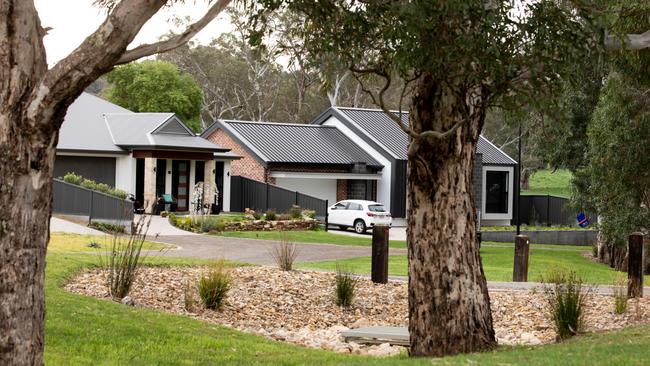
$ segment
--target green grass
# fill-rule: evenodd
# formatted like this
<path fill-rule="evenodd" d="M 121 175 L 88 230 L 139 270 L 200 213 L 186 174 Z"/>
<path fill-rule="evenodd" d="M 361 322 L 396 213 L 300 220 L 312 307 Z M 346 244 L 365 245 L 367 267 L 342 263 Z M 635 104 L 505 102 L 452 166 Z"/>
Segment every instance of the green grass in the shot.
<path fill-rule="evenodd" d="M 371 236 L 363 237 L 332 233 L 323 231 L 286 231 L 282 232 L 274 231 L 241 231 L 239 232 L 225 232 L 215 235 L 221 235 L 227 237 L 254 239 L 272 240 L 279 241 L 285 234 L 287 239 L 296 243 L 314 243 L 359 246 L 371 246 Z M 406 248 L 406 241 L 391 240 L 389 244 L 391 248 Z"/>
<path fill-rule="evenodd" d="M 63 233 L 52 233 L 48 247 L 48 252 L 96 252 L 103 253 L 110 248 L 112 237 L 111 235 L 99 236 L 83 235 Z M 146 241 L 143 245 L 143 250 L 160 250 L 174 247 L 166 244 Z M 96 243 L 102 246 L 99 248 L 92 248 L 87 245 L 92 242 Z"/>
<path fill-rule="evenodd" d="M 529 273 L 528 277 L 530 281 L 539 281 L 541 275 L 546 275 L 550 269 L 563 269 L 575 271 L 586 283 L 611 285 L 615 279 L 618 272 L 605 265 L 593 262 L 583 257 L 581 253 L 590 250 L 590 247 L 540 245 L 534 244 L 530 248 L 529 267 Z M 512 281 L 514 250 L 514 245 L 507 243 L 484 243 L 481 249 L 481 254 L 483 266 L 488 281 Z M 359 257 L 345 260 L 304 263 L 299 264 L 300 268 L 305 268 L 335 271 L 337 265 L 343 265 L 351 271 L 360 274 L 370 274 L 371 257 Z M 407 276 L 407 256 L 390 256 L 389 261 L 389 275 Z M 650 280 L 650 277 L 646 276 L 646 281 Z"/>
<path fill-rule="evenodd" d="M 525 190 L 522 190 L 522 195 L 550 195 L 568 198 L 571 196 L 570 183 L 572 176 L 570 171 L 562 169 L 559 169 L 554 172 L 553 170 L 541 170 L 536 172 L 530 177 L 529 184 L 529 189 Z"/>
<path fill-rule="evenodd" d="M 342 355 L 320 350 L 308 349 L 247 334 L 184 316 L 169 314 L 154 310 L 124 306 L 113 302 L 68 293 L 60 288 L 68 278 L 84 268 L 98 264 L 97 257 L 81 253 L 66 253 L 50 251 L 47 258 L 45 290 L 47 307 L 46 317 L 45 362 L 49 365 L 378 365 L 432 365 L 431 359 L 409 359 L 405 356 L 381 359 L 351 355 Z M 525 364 L 530 366 L 555 364 L 572 365 L 644 365 L 650 357 L 650 326 L 640 326 L 617 332 L 585 335 L 560 344 L 537 347 L 501 347 L 491 352 L 463 355 L 435 360 L 435 365 L 505 365 Z M 151 258 L 158 265 L 188 265 L 205 264 L 205 261 L 165 258 Z"/>

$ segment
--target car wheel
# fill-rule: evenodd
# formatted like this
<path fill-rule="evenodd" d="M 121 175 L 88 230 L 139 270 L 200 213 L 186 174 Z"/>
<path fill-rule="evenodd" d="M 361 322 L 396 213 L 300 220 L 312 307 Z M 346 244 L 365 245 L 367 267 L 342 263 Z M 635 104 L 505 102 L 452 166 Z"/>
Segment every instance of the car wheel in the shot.
<path fill-rule="evenodd" d="M 366 226 L 364 221 L 360 219 L 359 219 L 355 221 L 354 226 L 355 233 L 362 234 L 366 232 Z"/>
<path fill-rule="evenodd" d="M 340 225 L 339 226 L 340 230 L 346 231 L 348 228 L 348 226 Z"/>

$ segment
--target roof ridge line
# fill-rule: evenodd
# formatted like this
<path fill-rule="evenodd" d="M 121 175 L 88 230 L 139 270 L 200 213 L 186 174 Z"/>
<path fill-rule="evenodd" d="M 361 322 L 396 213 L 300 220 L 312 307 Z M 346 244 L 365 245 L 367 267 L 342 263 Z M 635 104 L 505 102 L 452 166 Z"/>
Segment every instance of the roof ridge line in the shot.
<path fill-rule="evenodd" d="M 258 121 L 254 121 L 234 120 L 223 119 L 220 121 L 227 123 L 249 124 L 268 125 L 273 125 L 297 127 L 308 127 L 312 128 L 313 127 L 317 128 L 321 127 L 326 128 L 336 128 L 333 126 L 316 125 L 308 123 L 301 123 L 279 122 Z"/>
<path fill-rule="evenodd" d="M 331 108 L 334 108 L 339 109 L 364 111 L 375 112 L 385 113 L 385 111 L 381 109 L 371 108 L 351 107 L 335 106 Z M 398 113 L 407 114 L 411 113 L 409 111 L 389 110 L 391 112 Z"/>

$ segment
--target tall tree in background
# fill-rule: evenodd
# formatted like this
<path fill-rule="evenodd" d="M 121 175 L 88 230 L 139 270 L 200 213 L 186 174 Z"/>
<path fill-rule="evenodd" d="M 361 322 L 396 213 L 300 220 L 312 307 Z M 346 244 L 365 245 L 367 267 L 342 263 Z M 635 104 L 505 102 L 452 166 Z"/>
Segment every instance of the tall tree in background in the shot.
<path fill-rule="evenodd" d="M 622 41 L 616 37 L 601 38 L 594 24 L 590 7 L 577 9 L 555 1 L 516 2 L 518 9 L 509 1 L 450 0 L 446 1 L 399 1 L 367 2 L 334 0 L 324 2 L 268 0 L 261 2 L 265 10 L 288 9 L 304 14 L 307 22 L 302 26 L 305 48 L 314 62 L 335 52 L 357 79 L 363 82 L 368 77 L 381 77 L 385 82 L 381 89 L 363 88 L 371 97 L 410 137 L 408 189 L 409 327 L 411 356 L 437 356 L 488 349 L 496 345 L 486 284 L 476 240 L 476 216 L 472 196 L 472 172 L 476 143 L 489 107 L 515 97 L 528 96 L 529 104 L 538 101 L 536 97 L 575 74 L 572 67 L 601 50 L 605 44 L 620 48 Z M 388 110 L 384 96 L 394 81 L 395 74 L 405 81 L 402 95 L 409 95 L 410 120 L 408 125 L 403 124 L 399 114 Z M 258 42 L 264 35 L 268 12 L 260 11 L 252 23 L 261 31 L 251 41 Z M 648 47 L 650 41 L 644 36 L 622 37 L 629 47 Z"/>
<path fill-rule="evenodd" d="M 111 85 L 105 93 L 109 101 L 135 112 L 172 112 L 179 116 L 181 120 L 196 132 L 202 132 L 200 120 L 202 93 L 197 83 L 191 75 L 186 73 L 180 73 L 176 65 L 162 61 L 143 61 L 130 63 L 117 68 L 106 75 L 106 79 Z"/>
<path fill-rule="evenodd" d="M 144 24 L 165 5 L 178 1 L 154 0 L 97 0 L 97 4 L 107 8 L 106 20 L 71 53 L 49 70 L 43 43 L 44 31 L 33 2 L 29 0 L 2 0 L 0 4 L 0 151 L 0 208 L 0 317 L 0 365 L 38 365 L 43 363 L 44 329 L 44 297 L 43 286 L 46 250 L 49 237 L 49 222 L 51 214 L 53 168 L 59 129 L 69 106 L 92 82 L 115 66 L 180 46 L 202 29 L 228 5 L 229 0 L 213 1 L 205 15 L 181 34 L 163 41 L 126 50 Z"/>

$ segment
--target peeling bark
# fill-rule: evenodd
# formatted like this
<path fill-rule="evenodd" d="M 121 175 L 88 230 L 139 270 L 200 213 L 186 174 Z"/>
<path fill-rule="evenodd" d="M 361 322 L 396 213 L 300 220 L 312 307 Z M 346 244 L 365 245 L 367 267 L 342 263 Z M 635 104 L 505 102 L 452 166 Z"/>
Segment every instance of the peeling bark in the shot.
<path fill-rule="evenodd" d="M 437 84 L 430 78 L 424 75 L 417 86 L 411 107 L 410 124 L 415 132 L 448 130 L 462 119 L 470 118 L 450 136 L 444 139 L 425 138 L 411 141 L 409 152 L 409 206 L 407 235 L 409 266 L 409 327 L 412 356 L 441 356 L 490 349 L 496 345 L 485 276 L 483 272 L 476 234 L 476 212 L 473 201 L 472 177 L 475 149 L 485 114 L 473 107 L 481 102 L 479 94 L 461 93 L 468 96 L 461 100 L 456 90 Z"/>

